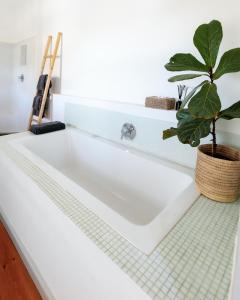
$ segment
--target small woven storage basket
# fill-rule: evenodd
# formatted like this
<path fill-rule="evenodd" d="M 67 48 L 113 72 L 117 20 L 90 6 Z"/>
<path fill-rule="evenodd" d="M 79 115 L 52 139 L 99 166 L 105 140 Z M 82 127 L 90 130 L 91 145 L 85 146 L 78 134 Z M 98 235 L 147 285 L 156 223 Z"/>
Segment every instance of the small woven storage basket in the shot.
<path fill-rule="evenodd" d="M 198 189 L 202 194 L 211 199 L 216 201 L 223 202 L 233 202 L 238 198 L 240 190 L 240 151 L 223 145 L 217 145 L 217 149 L 216 152 L 218 156 L 226 158 L 226 159 L 215 158 L 211 156 L 212 150 L 212 144 L 200 145 L 198 149 L 198 154 L 196 170 L 196 184 Z"/>
<path fill-rule="evenodd" d="M 145 100 L 145 106 L 148 107 L 160 109 L 171 110 L 175 109 L 176 100 L 173 98 L 167 98 L 169 97 L 162 98 L 164 97 L 150 96 L 152 97 L 147 97 Z"/>

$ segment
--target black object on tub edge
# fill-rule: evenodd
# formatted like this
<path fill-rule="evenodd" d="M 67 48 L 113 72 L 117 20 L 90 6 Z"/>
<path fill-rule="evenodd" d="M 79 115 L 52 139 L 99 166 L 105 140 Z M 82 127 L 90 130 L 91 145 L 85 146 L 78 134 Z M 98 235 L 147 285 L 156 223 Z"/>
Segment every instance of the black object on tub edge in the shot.
<path fill-rule="evenodd" d="M 53 122 L 49 122 L 40 124 L 32 125 L 30 130 L 32 133 L 36 135 L 48 133 L 60 130 L 64 130 L 66 127 L 64 123 L 57 121 Z"/>

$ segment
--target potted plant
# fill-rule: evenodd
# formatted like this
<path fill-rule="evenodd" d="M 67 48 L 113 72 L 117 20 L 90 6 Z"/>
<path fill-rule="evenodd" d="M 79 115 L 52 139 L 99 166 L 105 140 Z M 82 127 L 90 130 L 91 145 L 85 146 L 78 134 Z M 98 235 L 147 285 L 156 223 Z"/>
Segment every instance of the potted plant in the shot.
<path fill-rule="evenodd" d="M 196 86 L 185 98 L 176 116 L 178 121 L 177 127 L 168 129 L 163 132 L 163 139 L 167 139 L 177 135 L 180 142 L 184 144 L 188 144 L 193 147 L 198 147 L 198 156 L 196 170 L 196 183 L 197 187 L 202 194 L 214 200 L 224 202 L 232 202 L 238 197 L 240 189 L 240 151 L 224 145 L 218 145 L 216 137 L 216 122 L 220 119 L 230 120 L 236 118 L 240 118 L 240 100 L 228 108 L 222 110 L 221 103 L 217 90 L 217 86 L 215 82 L 225 74 L 240 71 L 240 48 L 235 48 L 225 52 L 221 58 L 217 67 L 215 67 L 219 50 L 223 35 L 221 23 L 217 20 L 213 20 L 208 24 L 203 24 L 198 27 L 194 35 L 193 42 L 203 58 L 202 62 L 189 53 L 181 53 L 175 54 L 165 66 L 168 71 L 194 71 L 194 73 L 188 74 L 184 73 L 170 78 L 168 82 L 174 82 L 199 78 L 206 77 L 206 79 Z M 200 140 L 208 135 L 212 136 L 212 144 L 200 145 Z"/>

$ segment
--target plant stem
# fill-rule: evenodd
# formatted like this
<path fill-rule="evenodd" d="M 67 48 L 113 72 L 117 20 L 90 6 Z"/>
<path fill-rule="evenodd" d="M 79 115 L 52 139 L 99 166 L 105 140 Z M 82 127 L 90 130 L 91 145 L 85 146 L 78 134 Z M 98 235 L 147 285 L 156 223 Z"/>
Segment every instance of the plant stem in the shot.
<path fill-rule="evenodd" d="M 213 82 L 214 84 L 213 74 L 213 70 L 211 67 L 209 71 L 209 76 L 212 84 Z"/>
<path fill-rule="evenodd" d="M 215 157 L 216 155 L 217 146 L 216 137 L 216 120 L 217 119 L 213 118 L 212 123 L 212 131 L 211 133 L 213 138 L 212 141 L 212 156 Z"/>
<path fill-rule="evenodd" d="M 211 133 L 213 138 L 212 139 L 212 156 L 215 157 L 216 155 L 217 148 L 216 135 L 216 122 L 217 118 L 214 117 L 212 120 L 212 129 Z M 210 81 L 211 79 L 211 84 L 215 83 L 214 82 L 213 74 L 213 70 L 214 69 L 210 68 L 208 74 L 209 72 Z"/>

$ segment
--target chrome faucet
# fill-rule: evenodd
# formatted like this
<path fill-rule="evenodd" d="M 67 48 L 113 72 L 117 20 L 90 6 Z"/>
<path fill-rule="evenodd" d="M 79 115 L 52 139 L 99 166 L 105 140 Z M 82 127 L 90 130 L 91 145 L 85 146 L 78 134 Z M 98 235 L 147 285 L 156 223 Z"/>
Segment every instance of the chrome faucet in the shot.
<path fill-rule="evenodd" d="M 121 139 L 125 138 L 131 140 L 133 140 L 135 138 L 136 134 L 136 129 L 134 125 L 130 123 L 126 123 L 122 126 L 121 135 Z"/>

